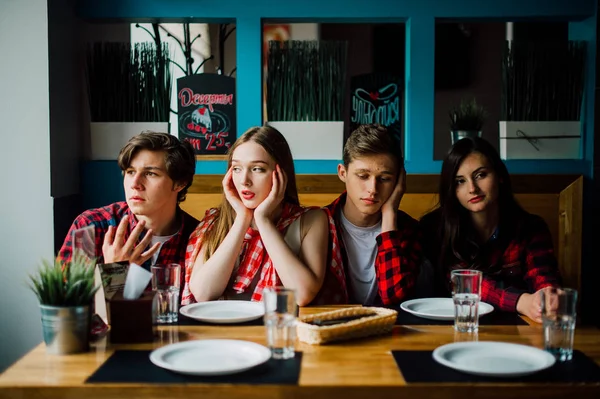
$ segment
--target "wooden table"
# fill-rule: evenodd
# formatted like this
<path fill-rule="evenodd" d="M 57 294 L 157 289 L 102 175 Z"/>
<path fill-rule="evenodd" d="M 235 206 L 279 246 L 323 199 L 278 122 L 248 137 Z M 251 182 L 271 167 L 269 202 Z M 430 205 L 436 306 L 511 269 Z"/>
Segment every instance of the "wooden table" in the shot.
<path fill-rule="evenodd" d="M 346 399 L 387 398 L 503 398 L 511 397 L 536 398 L 565 398 L 567 394 L 577 398 L 600 398 L 600 384 L 478 383 L 406 383 L 391 354 L 391 350 L 432 350 L 441 345 L 465 339 L 466 334 L 457 334 L 450 326 L 396 326 L 391 335 L 324 346 L 315 346 L 299 343 L 296 349 L 303 352 L 299 385 L 179 384 L 142 384 L 136 383 L 86 384 L 85 380 L 117 349 L 152 349 L 170 343 L 193 339 L 223 338 L 242 339 L 265 344 L 264 327 L 256 326 L 243 327 L 225 326 L 175 326 L 159 328 L 159 338 L 152 344 L 124 345 L 108 345 L 104 339 L 95 344 L 89 353 L 65 356 L 48 355 L 42 343 L 0 375 L 0 398 L 67 398 L 88 399 L 113 397 L 118 398 L 183 398 L 187 399 L 234 398 L 295 398 L 326 399 L 342 397 Z M 538 325 L 516 326 L 481 326 L 477 339 L 518 343 L 543 347 L 542 328 Z M 600 329 L 578 326 L 575 335 L 575 348 L 581 350 L 600 365 Z M 306 314 L 324 310 L 319 308 L 305 308 L 301 313 Z"/>

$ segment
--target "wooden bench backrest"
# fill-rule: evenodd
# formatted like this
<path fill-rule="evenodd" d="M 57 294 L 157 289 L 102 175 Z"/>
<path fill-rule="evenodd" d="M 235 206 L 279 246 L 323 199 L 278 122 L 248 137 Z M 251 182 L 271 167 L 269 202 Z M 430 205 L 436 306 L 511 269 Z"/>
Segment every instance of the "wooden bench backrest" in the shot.
<path fill-rule="evenodd" d="M 526 176 L 512 180 L 517 199 L 524 209 L 543 218 L 551 231 L 561 273 L 565 286 L 580 289 L 581 261 L 582 194 L 583 180 L 581 176 Z M 306 206 L 324 206 L 333 201 L 344 189 L 335 176 L 326 175 L 318 176 L 298 175 L 297 179 L 300 202 Z M 426 213 L 436 207 L 438 195 L 434 194 L 436 185 L 431 182 L 431 175 L 410 175 L 407 185 L 411 192 L 406 192 L 399 208 L 418 220 Z M 185 200 L 181 205 L 182 209 L 199 219 L 203 217 L 206 210 L 219 204 L 222 198 L 220 183 L 221 176 L 197 176 Z"/>

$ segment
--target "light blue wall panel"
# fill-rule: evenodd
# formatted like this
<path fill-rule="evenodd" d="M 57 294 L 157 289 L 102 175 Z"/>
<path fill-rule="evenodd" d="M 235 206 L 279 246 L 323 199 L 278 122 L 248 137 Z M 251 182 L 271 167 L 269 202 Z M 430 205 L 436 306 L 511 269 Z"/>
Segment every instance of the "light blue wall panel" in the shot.
<path fill-rule="evenodd" d="M 586 87 L 584 95 L 584 105 L 582 111 L 582 119 L 584 135 L 582 142 L 582 153 L 585 160 L 585 174 L 589 177 L 593 177 L 594 125 L 594 104 L 596 81 L 595 73 L 596 69 L 596 16 L 585 19 L 580 22 L 573 22 L 569 24 L 569 40 L 582 40 L 587 42 L 587 51 L 586 58 L 587 62 L 586 69 Z"/>
<path fill-rule="evenodd" d="M 435 37 L 435 18 L 416 16 L 409 19 L 406 24 L 406 33 L 405 80 L 406 84 L 405 99 L 405 149 L 406 167 L 408 173 L 418 173 L 415 166 L 433 161 L 434 135 L 434 120 L 433 116 L 434 104 L 434 59 Z"/>
<path fill-rule="evenodd" d="M 237 110 L 237 124 L 238 136 L 250 127 L 257 126 L 262 124 L 262 25 L 260 17 L 241 17 L 236 20 L 236 57 L 237 63 L 236 80 L 237 100 L 236 104 Z"/>
<path fill-rule="evenodd" d="M 331 19 L 348 21 L 419 16 L 432 16 L 438 18 L 559 18 L 578 19 L 593 15 L 595 0 L 502 0 L 462 0 L 458 1 L 440 0 L 330 0 L 203 0 L 81 0 L 79 6 L 79 14 L 88 18 L 122 19 L 195 18 L 206 21 L 211 21 L 242 17 L 259 16 L 263 18 L 318 20 Z"/>

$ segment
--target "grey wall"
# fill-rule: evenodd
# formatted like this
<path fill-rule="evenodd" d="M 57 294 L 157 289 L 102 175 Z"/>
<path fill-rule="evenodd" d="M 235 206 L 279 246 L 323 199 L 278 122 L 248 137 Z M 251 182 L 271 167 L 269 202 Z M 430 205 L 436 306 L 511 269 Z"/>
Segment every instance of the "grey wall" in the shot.
<path fill-rule="evenodd" d="M 90 151 L 89 128 L 89 110 L 86 90 L 84 52 L 86 42 L 101 41 L 130 41 L 130 27 L 128 23 L 111 24 L 89 23 L 79 20 L 74 13 L 76 0 L 52 0 L 48 9 L 48 33 L 49 69 L 51 172 L 51 192 L 54 199 L 54 245 L 55 253 L 60 247 L 74 218 L 84 210 L 80 184 L 80 162 L 89 156 Z"/>
<path fill-rule="evenodd" d="M 69 226 L 76 215 L 81 212 L 80 161 L 85 158 L 89 144 L 89 116 L 83 71 L 83 44 L 87 41 L 129 40 L 129 24 L 88 24 L 77 19 L 73 11 L 76 0 L 0 0 L 0 50 L 9 55 L 0 64 L 0 118 L 3 122 L 0 166 L 4 172 L 0 182 L 4 188 L 0 200 L 0 289 L 4 304 L 17 304 L 3 306 L 0 315 L 0 372 L 42 340 L 39 309 L 35 295 L 26 287 L 27 275 L 34 272 L 42 258 L 51 259 L 56 248 L 61 245 Z"/>
<path fill-rule="evenodd" d="M 48 34 L 50 117 L 51 177 L 51 195 L 56 198 L 74 194 L 79 192 L 79 162 L 82 149 L 81 129 L 82 125 L 82 110 L 85 108 L 81 91 L 83 80 L 83 60 L 79 44 L 80 36 L 80 24 L 75 17 L 72 7 L 73 0 L 53 0 L 48 10 Z"/>
<path fill-rule="evenodd" d="M 84 86 L 82 48 L 80 44 L 82 25 L 75 16 L 73 9 L 74 0 L 53 0 L 48 10 L 48 30 L 50 119 L 51 179 L 51 193 L 54 199 L 54 250 L 58 251 L 73 219 L 82 211 L 82 197 L 80 193 L 80 161 L 84 147 L 84 138 L 88 131 L 85 127 L 84 120 L 87 115 L 87 100 L 82 90 Z"/>
<path fill-rule="evenodd" d="M 48 86 L 48 30 L 46 0 L 0 0 L 0 52 L 5 55 L 0 64 L 0 113 L 2 142 L 0 160 L 2 194 L 0 200 L 0 290 L 3 305 L 0 311 L 0 370 L 3 370 L 40 341 L 42 337 L 39 308 L 35 296 L 26 286 L 27 274 L 34 271 L 42 258 L 51 258 L 53 250 L 53 229 L 50 172 L 49 109 Z"/>

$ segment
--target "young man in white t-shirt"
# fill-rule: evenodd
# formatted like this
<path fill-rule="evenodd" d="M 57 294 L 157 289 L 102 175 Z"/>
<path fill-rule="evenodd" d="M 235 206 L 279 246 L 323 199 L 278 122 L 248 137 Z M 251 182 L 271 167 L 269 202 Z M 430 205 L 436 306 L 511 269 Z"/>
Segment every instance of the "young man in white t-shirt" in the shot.
<path fill-rule="evenodd" d="M 129 262 L 139 264 L 149 270 L 152 263 L 179 263 L 183 267 L 188 238 L 198 224 L 198 220 L 182 210 L 179 205 L 185 199 L 187 190 L 192 184 L 196 163 L 194 151 L 191 145 L 167 133 L 145 132 L 132 138 L 121 150 L 118 159 L 118 164 L 122 171 L 125 196 L 125 201 L 113 203 L 101 208 L 87 210 L 77 217 L 73 223 L 58 254 L 58 259 L 64 263 L 70 263 L 73 254 L 72 231 L 93 225 L 95 234 L 95 255 L 97 263 Z"/>
<path fill-rule="evenodd" d="M 413 294 L 422 258 L 418 222 L 398 208 L 406 189 L 404 163 L 398 139 L 385 127 L 375 124 L 359 126 L 349 137 L 344 147 L 343 164 L 338 165 L 338 176 L 345 184 L 347 190 L 327 207 L 336 222 L 337 235 L 334 239 L 341 250 L 348 298 L 351 303 L 390 305 L 399 303 Z M 329 286 L 324 290 L 340 288 Z"/>

